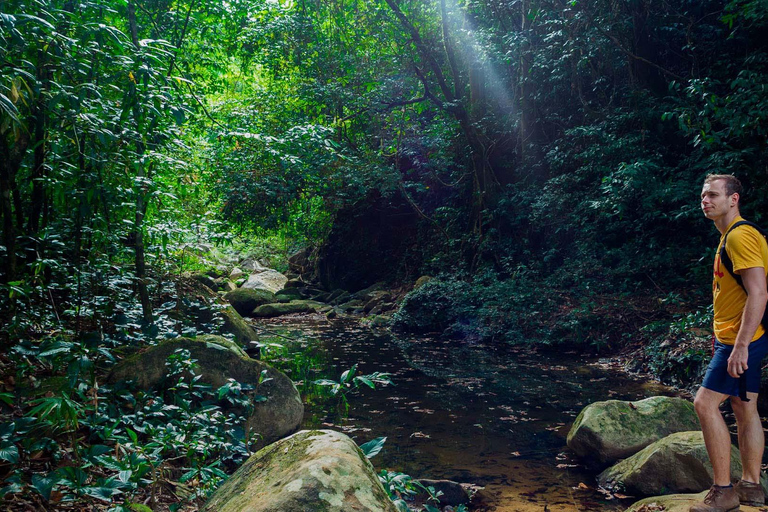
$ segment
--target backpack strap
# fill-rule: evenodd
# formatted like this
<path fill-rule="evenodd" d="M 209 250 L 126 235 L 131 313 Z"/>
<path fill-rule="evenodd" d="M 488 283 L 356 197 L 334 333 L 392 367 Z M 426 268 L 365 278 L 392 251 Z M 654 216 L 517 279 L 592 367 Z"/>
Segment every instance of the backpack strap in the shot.
<path fill-rule="evenodd" d="M 756 229 L 763 237 L 768 238 L 768 234 L 761 228 L 757 225 L 749 221 L 743 220 L 734 224 L 726 233 L 720 251 L 720 261 L 723 266 L 741 287 L 745 290 L 741 276 L 735 273 L 733 267 L 733 263 L 726 251 L 726 245 L 728 234 L 736 228 L 742 225 L 747 225 Z"/>

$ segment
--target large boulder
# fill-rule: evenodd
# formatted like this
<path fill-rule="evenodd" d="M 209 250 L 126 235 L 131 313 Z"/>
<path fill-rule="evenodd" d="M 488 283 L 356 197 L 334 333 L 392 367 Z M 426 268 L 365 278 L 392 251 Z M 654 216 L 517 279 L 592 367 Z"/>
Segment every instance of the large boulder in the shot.
<path fill-rule="evenodd" d="M 192 324 L 200 332 L 216 334 L 232 335 L 239 344 L 246 346 L 252 341 L 257 340 L 258 336 L 254 329 L 246 323 L 239 313 L 216 293 L 202 283 L 190 278 L 181 278 L 176 283 L 176 291 L 177 295 L 176 306 L 170 314 L 179 320 L 183 325 Z"/>
<path fill-rule="evenodd" d="M 256 384 L 264 369 L 268 378 L 256 389 L 259 395 L 266 397 L 266 401 L 256 403 L 245 425 L 249 431 L 260 434 L 262 446 L 281 438 L 296 430 L 302 420 L 304 407 L 294 383 L 283 373 L 260 361 L 249 358 L 237 344 L 219 336 L 208 335 L 195 338 L 181 338 L 169 339 L 145 351 L 126 358 L 112 369 L 107 379 L 110 383 L 132 380 L 140 389 L 149 390 L 158 387 L 164 380 L 167 372 L 166 361 L 177 349 L 187 349 L 199 365 L 197 371 L 201 381 L 217 388 L 223 385 L 231 378 L 241 383 Z"/>
<path fill-rule="evenodd" d="M 653 443 L 630 457 L 619 462 L 601 473 L 598 477 L 598 483 L 606 489 L 617 490 L 628 494 L 645 496 L 684 492 L 699 492 L 709 488 L 713 481 L 713 470 L 706 449 L 701 431 L 691 431 L 674 433 Z M 731 450 L 731 474 L 733 478 L 740 478 L 742 470 L 738 449 L 732 445 Z"/>
<path fill-rule="evenodd" d="M 237 312 L 244 316 L 249 316 L 254 309 L 263 304 L 271 303 L 275 301 L 275 297 L 274 293 L 268 290 L 239 288 L 225 294 L 224 297 L 232 306 Z"/>
<path fill-rule="evenodd" d="M 283 289 L 288 280 L 286 276 L 272 269 L 267 269 L 257 274 L 252 274 L 245 283 L 242 284 L 241 288 L 248 289 L 256 289 L 267 290 L 273 293 Z"/>
<path fill-rule="evenodd" d="M 584 408 L 575 421 L 567 437 L 567 444 L 576 454 L 590 462 L 600 465 L 606 465 L 620 459 L 630 456 L 654 442 L 675 432 L 699 430 L 700 426 L 692 403 L 680 398 L 657 396 L 634 402 L 612 400 L 593 403 Z"/>
<path fill-rule="evenodd" d="M 343 434 L 328 430 L 315 430 L 300 432 L 264 448 L 249 458 L 212 496 L 203 509 L 207 512 L 307 512 L 345 512 L 350 511 L 395 512 L 396 508 L 385 492 L 371 464 L 351 439 Z"/>

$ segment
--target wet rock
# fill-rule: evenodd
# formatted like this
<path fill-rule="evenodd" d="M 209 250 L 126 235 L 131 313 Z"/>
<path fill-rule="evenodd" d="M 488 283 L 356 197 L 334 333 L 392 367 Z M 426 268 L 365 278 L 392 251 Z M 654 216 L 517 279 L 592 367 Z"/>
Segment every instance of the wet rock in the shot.
<path fill-rule="evenodd" d="M 567 437 L 567 444 L 576 454 L 590 462 L 604 465 L 632 455 L 652 443 L 675 432 L 699 430 L 700 426 L 692 403 L 680 398 L 657 396 L 634 402 L 612 400 L 590 404 L 578 416 Z"/>
<path fill-rule="evenodd" d="M 269 511 L 292 512 L 320 511 L 327 512 L 367 511 L 372 512 L 396 512 L 395 507 L 382 487 L 372 466 L 352 440 L 343 434 L 328 430 L 315 430 L 300 432 L 264 448 L 249 458 L 213 495 L 203 509 L 207 512 L 265 512 Z"/>
<path fill-rule="evenodd" d="M 251 315 L 260 318 L 268 318 L 297 313 L 309 313 L 316 312 L 324 304 L 313 301 L 305 300 L 296 300 L 288 303 L 272 303 L 262 305 L 254 309 Z"/>
<path fill-rule="evenodd" d="M 235 309 L 239 313 L 245 316 L 250 315 L 252 311 L 261 305 L 271 303 L 275 301 L 275 296 L 271 291 L 259 289 L 254 289 L 240 288 L 227 293 L 223 296 Z"/>
<path fill-rule="evenodd" d="M 249 358 L 237 344 L 219 336 L 208 335 L 195 338 L 178 338 L 167 340 L 138 354 L 128 357 L 113 368 L 107 379 L 110 383 L 133 380 L 140 389 L 147 390 L 157 388 L 165 380 L 167 358 L 178 349 L 189 350 L 193 358 L 197 360 L 199 367 L 197 371 L 202 381 L 218 388 L 232 378 L 240 383 L 258 383 L 262 370 L 266 370 L 269 380 L 260 385 L 257 392 L 266 397 L 266 401 L 254 404 L 253 411 L 246 421 L 246 428 L 262 436 L 260 445 L 266 445 L 296 430 L 303 417 L 303 405 L 296 387 L 287 376 L 261 361 Z"/>
<path fill-rule="evenodd" d="M 646 496 L 664 494 L 672 492 L 699 492 L 709 488 L 713 480 L 713 471 L 706 449 L 701 431 L 674 433 L 653 443 L 630 457 L 621 461 L 606 470 L 598 476 L 598 483 L 606 489 L 617 490 L 627 494 Z M 731 474 L 733 478 L 740 478 L 742 469 L 738 449 L 732 445 L 731 450 Z"/>
<path fill-rule="evenodd" d="M 447 480 L 419 479 L 419 483 L 426 487 L 431 487 L 435 490 L 435 494 L 442 493 L 438 498 L 438 503 L 440 507 L 456 507 L 460 505 L 468 505 L 470 501 L 470 496 L 462 486 L 458 483 L 453 481 Z"/>
<path fill-rule="evenodd" d="M 256 340 L 258 336 L 254 329 L 248 325 L 237 311 L 216 293 L 206 286 L 192 279 L 183 278 L 176 282 L 177 304 L 172 313 L 178 319 L 186 324 L 192 324 L 198 331 L 219 334 L 231 334 L 239 344 L 247 346 L 251 341 Z"/>
<path fill-rule="evenodd" d="M 288 280 L 283 274 L 271 269 L 267 269 L 259 273 L 251 275 L 248 279 L 242 286 L 242 288 L 249 289 L 260 289 L 267 290 L 274 293 L 283 289 Z"/>

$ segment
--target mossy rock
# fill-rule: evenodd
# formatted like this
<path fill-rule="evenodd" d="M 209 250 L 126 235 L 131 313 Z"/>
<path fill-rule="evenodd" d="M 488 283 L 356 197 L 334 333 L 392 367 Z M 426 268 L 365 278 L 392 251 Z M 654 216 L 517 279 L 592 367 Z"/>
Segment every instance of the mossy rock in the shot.
<path fill-rule="evenodd" d="M 584 408 L 576 419 L 567 437 L 567 444 L 575 453 L 589 462 L 604 466 L 632 455 L 654 442 L 675 432 L 699 430 L 700 426 L 692 403 L 681 398 L 657 396 L 634 402 L 614 400 L 593 403 Z"/>
<path fill-rule="evenodd" d="M 639 501 L 630 506 L 625 512 L 689 512 L 690 507 L 694 504 L 703 500 L 707 493 L 706 491 L 696 494 L 675 494 L 671 495 L 650 497 Z M 763 507 L 756 507 L 741 505 L 740 512 L 760 512 L 766 509 Z"/>
<path fill-rule="evenodd" d="M 420 288 L 428 282 L 432 280 L 434 278 L 428 275 L 424 275 L 420 277 L 419 277 L 414 284 L 413 289 L 414 290 L 416 290 Z"/>
<path fill-rule="evenodd" d="M 258 335 L 252 327 L 248 325 L 236 310 L 208 287 L 190 278 L 186 279 L 182 278 L 176 284 L 177 298 L 177 307 L 170 313 L 173 317 L 181 321 L 191 323 L 199 331 L 215 334 L 231 334 L 239 344 L 247 346 L 250 342 L 258 339 Z"/>
<path fill-rule="evenodd" d="M 211 497 L 203 509 L 207 512 L 307 512 L 340 512 L 345 511 L 396 512 L 396 508 L 385 492 L 371 464 L 353 441 L 343 433 L 327 430 L 314 430 L 300 432 L 264 448 L 249 458 Z"/>
<path fill-rule="evenodd" d="M 275 295 L 276 302 L 285 303 L 290 302 L 294 300 L 301 300 L 303 297 L 301 292 L 296 288 L 287 288 L 277 292 Z"/>
<path fill-rule="evenodd" d="M 260 318 L 269 318 L 296 313 L 310 313 L 318 311 L 324 304 L 309 300 L 296 300 L 286 303 L 274 303 L 262 305 L 254 309 L 251 315 Z"/>
<path fill-rule="evenodd" d="M 218 290 L 218 286 L 214 278 L 205 273 L 199 272 L 201 273 L 193 273 L 190 277 L 195 280 L 206 286 L 212 290 Z"/>
<path fill-rule="evenodd" d="M 188 349 L 199 366 L 197 373 L 202 376 L 200 380 L 210 385 L 215 389 L 225 384 L 230 377 L 243 384 L 254 384 L 258 382 L 262 371 L 266 370 L 269 380 L 260 385 L 257 391 L 259 395 L 266 397 L 266 401 L 255 404 L 253 411 L 245 423 L 249 431 L 260 434 L 262 446 L 281 438 L 297 429 L 303 417 L 304 407 L 294 383 L 283 373 L 260 361 L 249 358 L 239 345 L 220 336 L 205 335 L 194 338 L 178 338 L 167 340 L 145 351 L 126 358 L 112 369 L 107 378 L 110 383 L 132 380 L 140 389 L 147 390 L 158 388 L 164 382 L 167 370 L 166 361 L 177 349 Z"/>
<path fill-rule="evenodd" d="M 606 489 L 617 490 L 627 494 L 646 496 L 685 492 L 698 492 L 708 489 L 712 483 L 714 474 L 706 449 L 702 431 L 692 431 L 674 433 L 655 442 L 630 457 L 619 462 L 606 470 L 598 476 L 598 483 Z M 738 449 L 732 445 L 731 450 L 731 476 L 736 479 L 740 478 L 742 470 Z"/>
<path fill-rule="evenodd" d="M 226 293 L 224 297 L 240 315 L 246 316 L 251 314 L 252 311 L 260 305 L 272 303 L 275 301 L 275 296 L 271 291 L 260 289 L 253 289 L 242 288 Z"/>

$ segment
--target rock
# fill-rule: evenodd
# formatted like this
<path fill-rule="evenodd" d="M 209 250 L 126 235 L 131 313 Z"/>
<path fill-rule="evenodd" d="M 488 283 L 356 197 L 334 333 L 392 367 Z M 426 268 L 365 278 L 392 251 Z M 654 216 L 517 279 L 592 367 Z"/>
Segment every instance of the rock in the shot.
<path fill-rule="evenodd" d="M 271 269 L 267 269 L 257 274 L 251 275 L 248 279 L 242 286 L 242 288 L 249 289 L 260 289 L 267 290 L 274 293 L 283 289 L 288 279 L 283 274 Z"/>
<path fill-rule="evenodd" d="M 364 303 L 361 299 L 353 299 L 349 301 L 339 305 L 337 308 L 343 312 L 358 310 L 362 310 Z"/>
<path fill-rule="evenodd" d="M 236 290 L 237 290 L 237 286 L 232 281 L 226 280 L 220 284 L 220 291 L 229 292 Z"/>
<path fill-rule="evenodd" d="M 650 497 L 637 502 L 628 508 L 625 512 L 689 512 L 690 507 L 695 503 L 704 499 L 706 492 L 702 492 L 697 494 L 677 494 L 662 496 Z"/>
<path fill-rule="evenodd" d="M 612 400 L 593 403 L 584 408 L 575 421 L 567 437 L 567 445 L 577 454 L 588 461 L 604 465 L 632 455 L 652 443 L 675 432 L 699 430 L 700 426 L 692 404 L 680 398 L 657 396 L 634 402 Z"/>
<path fill-rule="evenodd" d="M 383 287 L 387 286 L 385 282 L 380 281 L 371 285 L 364 289 L 360 290 L 353 294 L 354 298 L 359 299 L 365 302 L 373 298 L 376 292 L 381 292 Z"/>
<path fill-rule="evenodd" d="M 334 289 L 330 294 L 328 298 L 328 302 L 334 302 L 347 300 L 350 295 L 346 290 L 340 289 Z"/>
<path fill-rule="evenodd" d="M 425 275 L 420 277 L 416 280 L 412 290 L 416 290 L 420 288 L 425 284 L 434 278 L 430 277 L 432 276 Z"/>
<path fill-rule="evenodd" d="M 311 270 L 310 265 L 310 260 L 311 248 L 303 248 L 289 257 L 288 262 L 290 270 L 300 275 L 305 273 Z"/>
<path fill-rule="evenodd" d="M 239 313 L 245 316 L 250 315 L 252 311 L 261 305 L 271 303 L 275 301 L 275 295 L 268 290 L 240 288 L 225 294 L 224 297 L 235 309 Z"/>
<path fill-rule="evenodd" d="M 369 293 L 370 297 L 367 301 L 364 306 L 364 310 L 366 313 L 371 311 L 375 307 L 384 302 L 390 301 L 392 297 L 390 293 L 385 291 L 375 291 L 370 294 Z"/>
<path fill-rule="evenodd" d="M 299 313 L 310 313 L 315 312 L 324 305 L 313 301 L 301 300 L 296 300 L 288 303 L 273 303 L 261 305 L 253 310 L 251 315 L 260 318 L 268 318 L 280 316 L 288 314 Z"/>
<path fill-rule="evenodd" d="M 149 390 L 157 387 L 163 382 L 166 372 L 166 359 L 178 349 L 188 349 L 199 365 L 198 371 L 202 381 L 211 385 L 216 389 L 232 378 L 239 382 L 252 384 L 258 382 L 263 369 L 271 379 L 260 385 L 257 392 L 268 400 L 256 404 L 246 423 L 247 429 L 261 435 L 260 445 L 264 446 L 296 430 L 303 417 L 303 405 L 296 387 L 287 376 L 266 364 L 248 357 L 238 345 L 219 336 L 208 335 L 195 338 L 178 338 L 167 340 L 142 352 L 127 358 L 114 367 L 106 380 L 111 383 L 132 379 L 140 389 Z"/>
<path fill-rule="evenodd" d="M 328 292 L 321 292 L 311 297 L 311 299 L 320 302 L 328 302 L 328 299 L 330 295 Z"/>
<path fill-rule="evenodd" d="M 207 512 L 307 512 L 345 512 L 349 511 L 396 512 L 396 508 L 387 495 L 370 463 L 351 439 L 343 434 L 328 430 L 302 431 L 264 448 L 249 458 L 211 497 L 203 509 Z"/>
<path fill-rule="evenodd" d="M 245 272 L 241 269 L 237 267 L 234 267 L 231 271 L 229 275 L 229 278 L 234 281 L 235 281 L 241 277 L 245 276 Z"/>
<path fill-rule="evenodd" d="M 419 482 L 426 487 L 432 487 L 436 493 L 442 492 L 442 495 L 438 497 L 440 507 L 456 507 L 460 505 L 468 505 L 470 501 L 470 496 L 460 484 L 453 481 L 445 480 L 419 479 Z"/>
<path fill-rule="evenodd" d="M 384 328 L 389 326 L 392 317 L 385 315 L 375 315 L 369 318 L 369 326 L 373 328 Z"/>
<path fill-rule="evenodd" d="M 279 302 L 283 303 L 292 301 L 293 300 L 301 300 L 302 296 L 301 292 L 296 288 L 288 288 L 278 291 L 275 295 L 275 299 Z"/>
<path fill-rule="evenodd" d="M 191 278 L 197 281 L 206 286 L 212 290 L 218 290 L 218 286 L 214 279 L 208 275 L 204 273 L 196 273 L 191 275 Z"/>
<path fill-rule="evenodd" d="M 706 491 L 696 494 L 678 494 L 662 496 L 650 497 L 637 502 L 628 508 L 625 512 L 689 512 L 690 507 L 695 503 L 703 500 L 707 493 Z M 741 505 L 740 512 L 760 512 L 766 509 L 763 507 L 754 507 Z"/>
<path fill-rule="evenodd" d="M 297 288 L 301 288 L 307 285 L 306 284 L 300 279 L 290 279 L 284 284 L 284 289 Z"/>
<path fill-rule="evenodd" d="M 258 335 L 252 327 L 248 325 L 237 311 L 208 287 L 192 279 L 182 279 L 176 281 L 177 305 L 175 309 L 176 315 L 183 323 L 191 323 L 199 331 L 213 332 L 217 334 L 231 334 L 239 344 L 247 346 L 250 342 L 258 339 Z"/>
<path fill-rule="evenodd" d="M 261 264 L 256 258 L 252 257 L 248 257 L 241 261 L 239 265 L 243 269 L 251 273 L 259 273 L 269 269 Z"/>
<path fill-rule="evenodd" d="M 598 476 L 598 483 L 606 489 L 618 490 L 626 494 L 649 496 L 677 492 L 699 492 L 709 488 L 713 480 L 713 471 L 706 449 L 701 431 L 691 431 L 674 433 L 653 443 L 630 457 L 621 461 L 606 470 Z M 742 469 L 738 449 L 732 445 L 731 450 L 731 474 L 734 479 L 740 478 Z"/>

